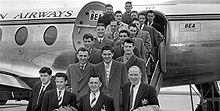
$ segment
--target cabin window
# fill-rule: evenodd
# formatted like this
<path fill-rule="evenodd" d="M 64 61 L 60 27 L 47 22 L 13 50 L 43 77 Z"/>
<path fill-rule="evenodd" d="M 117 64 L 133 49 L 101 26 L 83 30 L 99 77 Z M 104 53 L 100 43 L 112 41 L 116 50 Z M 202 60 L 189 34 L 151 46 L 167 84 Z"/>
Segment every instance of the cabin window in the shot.
<path fill-rule="evenodd" d="M 18 29 L 15 35 L 15 40 L 18 45 L 22 45 L 26 42 L 28 35 L 28 31 L 26 27 L 22 27 Z"/>
<path fill-rule="evenodd" d="M 0 27 L 0 42 L 2 38 L 2 29 Z"/>
<path fill-rule="evenodd" d="M 57 37 L 57 28 L 55 26 L 51 26 L 47 28 L 44 34 L 44 40 L 47 45 L 51 45 L 56 41 Z"/>

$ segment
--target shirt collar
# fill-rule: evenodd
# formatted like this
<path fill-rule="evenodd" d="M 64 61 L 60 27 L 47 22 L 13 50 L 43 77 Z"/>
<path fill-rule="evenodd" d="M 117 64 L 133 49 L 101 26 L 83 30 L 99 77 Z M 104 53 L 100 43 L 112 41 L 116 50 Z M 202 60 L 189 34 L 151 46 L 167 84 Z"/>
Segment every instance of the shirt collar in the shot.
<path fill-rule="evenodd" d="M 96 98 L 99 97 L 100 93 L 100 91 L 96 91 L 98 92 L 93 93 L 95 92 L 90 92 L 90 96 L 92 96 L 93 97 L 95 93 L 95 96 Z"/>
<path fill-rule="evenodd" d="M 59 96 L 59 91 L 61 91 L 61 95 L 64 94 L 65 88 L 62 90 L 60 90 L 57 88 L 56 87 L 57 93 Z"/>
<path fill-rule="evenodd" d="M 99 40 L 103 41 L 104 39 L 104 37 L 101 38 L 97 37 L 98 41 L 101 41 Z"/>
<path fill-rule="evenodd" d="M 44 88 L 44 89 L 49 85 L 51 81 L 49 79 L 49 82 L 45 85 L 42 83 L 41 87 L 42 86 L 46 86 Z"/>
<path fill-rule="evenodd" d="M 112 59 L 110 63 L 109 64 L 111 68 L 112 63 Z M 105 67 L 106 65 L 108 64 L 104 62 Z"/>
<path fill-rule="evenodd" d="M 133 87 L 135 88 L 139 88 L 139 87 L 141 83 L 141 81 L 138 81 L 140 82 Z M 131 85 L 133 85 L 132 83 Z"/>

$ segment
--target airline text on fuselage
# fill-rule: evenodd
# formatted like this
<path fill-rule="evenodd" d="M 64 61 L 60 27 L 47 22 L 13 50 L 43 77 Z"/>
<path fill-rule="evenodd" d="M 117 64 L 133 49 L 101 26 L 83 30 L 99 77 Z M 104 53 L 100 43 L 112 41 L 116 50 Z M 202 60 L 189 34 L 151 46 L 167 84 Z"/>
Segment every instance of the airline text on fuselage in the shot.
<path fill-rule="evenodd" d="M 72 17 L 74 12 L 73 10 L 69 10 L 67 11 L 49 11 L 33 12 L 29 12 L 21 13 L 10 15 L 10 13 L 3 13 L 5 14 L 0 13 L 0 20 L 4 20 L 19 19 L 33 19 L 48 18 L 61 18 Z"/>

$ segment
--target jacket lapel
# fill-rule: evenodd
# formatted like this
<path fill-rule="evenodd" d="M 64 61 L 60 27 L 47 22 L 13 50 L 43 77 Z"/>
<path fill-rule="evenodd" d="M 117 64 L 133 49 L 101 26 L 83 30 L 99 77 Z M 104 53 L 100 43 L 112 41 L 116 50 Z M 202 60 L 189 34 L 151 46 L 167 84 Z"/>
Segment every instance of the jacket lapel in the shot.
<path fill-rule="evenodd" d="M 145 92 L 145 88 L 142 87 L 144 87 L 142 83 L 141 83 L 138 89 L 138 90 L 135 101 L 134 106 L 134 108 L 136 108 L 139 102 L 140 100 L 141 102 L 141 98 L 144 92 Z"/>
<path fill-rule="evenodd" d="M 131 56 L 130 58 L 126 63 L 126 68 L 129 69 L 131 65 L 132 66 L 133 65 L 136 59 L 135 55 Z"/>
<path fill-rule="evenodd" d="M 92 67 L 91 63 L 88 62 L 85 67 L 83 73 L 80 69 L 81 73 L 80 75 L 79 73 L 80 77 L 79 81 L 83 80 L 83 78 L 84 78 L 91 73 L 89 71 L 91 70 L 88 70 Z"/>
<path fill-rule="evenodd" d="M 95 111 L 99 111 L 100 109 L 98 108 L 102 107 L 103 101 L 104 101 L 103 94 L 101 92 L 96 103 L 93 108 L 94 110 Z"/>
<path fill-rule="evenodd" d="M 109 80 L 109 82 L 117 69 L 116 63 L 113 59 L 112 62 L 112 63 L 110 71 Z"/>

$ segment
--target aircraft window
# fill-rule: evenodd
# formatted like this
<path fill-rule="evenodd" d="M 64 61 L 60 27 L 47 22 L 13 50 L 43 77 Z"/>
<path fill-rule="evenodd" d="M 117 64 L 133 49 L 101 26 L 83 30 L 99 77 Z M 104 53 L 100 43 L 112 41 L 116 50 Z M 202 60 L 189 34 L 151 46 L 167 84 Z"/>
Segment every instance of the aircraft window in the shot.
<path fill-rule="evenodd" d="M 44 40 L 47 45 L 51 45 L 56 41 L 57 37 L 57 28 L 55 26 L 51 26 L 47 28 L 44 34 Z"/>
<path fill-rule="evenodd" d="M 15 40 L 18 45 L 22 45 L 26 42 L 28 35 L 28 31 L 26 27 L 22 27 L 18 29 L 15 35 Z"/>
<path fill-rule="evenodd" d="M 2 38 L 2 29 L 0 27 L 0 42 Z"/>

